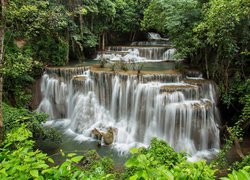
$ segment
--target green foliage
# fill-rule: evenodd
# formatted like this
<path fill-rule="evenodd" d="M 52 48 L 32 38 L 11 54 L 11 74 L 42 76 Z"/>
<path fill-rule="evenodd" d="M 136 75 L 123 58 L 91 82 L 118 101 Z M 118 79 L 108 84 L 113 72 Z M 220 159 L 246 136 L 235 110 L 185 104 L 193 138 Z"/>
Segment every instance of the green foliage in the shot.
<path fill-rule="evenodd" d="M 144 19 L 142 25 L 145 29 L 149 29 L 153 28 L 168 35 L 173 43 L 178 49 L 179 56 L 186 57 L 195 51 L 195 48 L 191 45 L 195 42 L 193 42 L 193 37 L 194 35 L 192 31 L 196 24 L 200 21 L 201 13 L 201 8 L 197 0 L 188 0 L 190 1 L 183 0 L 152 0 L 148 7 L 144 12 Z"/>
<path fill-rule="evenodd" d="M 53 65 L 65 65 L 66 61 L 67 50 L 68 48 L 63 37 L 64 35 L 63 31 L 68 27 L 69 21 L 65 8 L 62 6 L 56 5 L 46 0 L 38 1 L 31 0 L 19 2 L 14 0 L 9 3 L 7 12 L 7 24 L 10 30 L 13 34 L 15 38 L 25 39 L 30 46 L 30 58 L 31 56 L 35 59 Z"/>
<path fill-rule="evenodd" d="M 125 61 L 121 60 L 117 62 L 117 66 L 120 70 L 127 71 L 128 69 L 128 65 Z"/>
<path fill-rule="evenodd" d="M 197 30 L 200 31 L 206 32 L 207 40 L 208 43 L 214 46 L 223 46 L 224 50 L 223 53 L 227 53 L 229 54 L 224 54 L 226 57 L 232 55 L 236 49 L 235 50 L 236 43 L 232 35 L 235 30 L 236 26 L 240 23 L 241 19 L 241 18 L 245 18 L 246 13 L 249 13 L 249 2 L 240 0 L 233 1 L 223 0 L 211 0 L 208 5 L 204 9 L 204 21 L 200 23 L 197 27 Z"/>
<path fill-rule="evenodd" d="M 245 80 L 240 77 L 240 73 L 238 72 L 236 72 L 229 83 L 229 87 L 227 91 L 223 85 L 223 84 L 220 85 L 221 97 L 221 101 L 226 107 L 228 109 L 232 108 L 232 106 L 241 107 L 245 102 L 245 95 L 249 93 L 250 82 L 249 80 Z"/>
<path fill-rule="evenodd" d="M 240 162 L 235 162 L 231 167 L 231 169 L 235 170 L 239 170 L 244 168 L 244 167 L 249 165 L 250 163 L 250 155 L 246 155 L 248 156 L 245 156 L 243 160 Z"/>
<path fill-rule="evenodd" d="M 219 179 L 223 180 L 242 180 L 240 179 L 244 180 L 242 179 L 249 180 L 250 178 L 250 166 L 245 166 L 245 167 L 237 171 L 233 170 L 233 172 L 229 174 L 228 173 L 228 177 L 223 177 Z"/>
<path fill-rule="evenodd" d="M 5 101 L 12 105 L 19 107 L 28 107 L 30 101 L 32 97 L 31 94 L 31 85 L 35 78 L 41 75 L 43 68 L 43 63 L 53 65 L 65 65 L 68 53 L 68 45 L 65 41 L 64 37 L 64 30 L 68 27 L 69 20 L 64 7 L 62 6 L 58 6 L 46 0 L 38 1 L 33 0 L 21 1 L 14 0 L 9 2 L 7 8 L 7 19 L 6 17 L 7 25 L 7 31 L 5 37 L 5 50 L 3 68 L 2 70 L 4 78 L 4 97 Z"/>
<path fill-rule="evenodd" d="M 115 71 L 116 67 L 117 67 L 117 63 L 115 62 L 111 63 L 110 64 L 111 71 Z"/>
<path fill-rule="evenodd" d="M 97 35 L 94 34 L 86 28 L 85 28 L 81 39 L 82 39 L 81 43 L 83 46 L 83 47 L 87 48 L 91 47 L 91 48 L 96 46 L 97 45 L 97 41 L 98 39 Z"/>
<path fill-rule="evenodd" d="M 249 93 L 250 87 L 249 89 L 250 82 L 248 79 L 247 81 L 242 83 L 240 80 L 234 80 L 235 84 L 231 86 L 231 88 L 229 91 L 229 95 L 233 98 L 229 101 L 228 108 L 230 104 L 231 105 L 234 105 L 239 102 L 240 102 L 240 104 L 236 106 L 243 106 L 242 111 L 240 111 L 241 114 L 236 116 L 236 120 L 231 126 L 226 129 L 229 133 L 229 137 L 227 137 L 224 145 L 220 152 L 216 161 L 216 164 L 222 167 L 224 167 L 228 165 L 227 161 L 226 160 L 226 155 L 227 153 L 231 148 L 235 140 L 236 141 L 240 142 L 243 140 L 244 128 L 246 128 L 250 121 L 250 91 Z M 222 103 L 227 103 L 228 101 L 223 100 Z"/>
<path fill-rule="evenodd" d="M 46 154 L 38 150 L 33 150 L 34 141 L 30 140 L 32 136 L 32 132 L 27 129 L 23 123 L 20 127 L 16 127 L 10 130 L 5 139 L 2 150 L 0 148 L 0 178 L 3 179 L 15 178 L 22 179 L 32 179 L 30 178 L 39 179 L 100 179 L 100 178 L 104 179 L 114 177 L 110 174 L 108 174 L 113 165 L 111 160 L 107 158 L 101 158 L 96 152 L 92 151 L 84 156 L 78 155 L 74 153 L 71 153 L 66 156 L 66 160 L 60 165 L 54 166 L 49 166 L 48 163 L 53 164 L 54 163 L 53 159 L 49 158 Z"/>
<path fill-rule="evenodd" d="M 5 77 L 17 78 L 20 76 L 21 76 L 25 75 L 31 71 L 33 66 L 32 62 L 33 60 L 31 56 L 31 50 L 29 47 L 21 48 L 23 49 L 18 48 L 15 42 L 14 43 L 15 40 L 10 31 L 7 31 L 5 35 L 5 45 L 6 43 L 5 49 L 4 60 L 2 72 Z"/>
<path fill-rule="evenodd" d="M 169 36 L 181 57 L 190 57 L 198 63 L 205 63 L 203 56 L 208 58 L 208 70 L 213 73 L 212 77 L 222 82 L 221 86 L 222 94 L 222 103 L 230 109 L 236 109 L 237 115 L 235 124 L 228 128 L 230 136 L 226 141 L 224 148 L 219 155 L 218 165 L 225 165 L 225 153 L 231 148 L 233 141 L 242 139 L 243 129 L 249 124 L 250 114 L 250 81 L 245 79 L 245 70 L 249 57 L 249 43 L 250 37 L 249 30 L 250 18 L 249 20 L 250 4 L 249 0 L 167 0 L 114 0 L 85 0 L 77 2 L 67 1 L 63 6 L 58 3 L 62 1 L 34 0 L 21 1 L 13 0 L 8 2 L 7 19 L 7 29 L 4 67 L 1 71 L 5 80 L 4 88 L 5 92 L 5 99 L 18 106 L 27 106 L 31 96 L 27 87 L 42 70 L 42 62 L 51 65 L 65 65 L 70 44 L 74 44 L 71 51 L 75 53 L 76 46 L 82 54 L 85 48 L 93 47 L 97 45 L 99 35 L 110 31 L 133 32 L 140 29 L 140 22 L 144 29 L 154 29 Z M 6 140 L 0 154 L 0 178 L 36 179 L 108 179 L 116 177 L 111 172 L 113 165 L 109 159 L 99 157 L 95 152 L 91 152 L 83 157 L 75 154 L 69 154 L 66 161 L 59 166 L 49 167 L 48 162 L 54 162 L 46 155 L 33 149 L 34 142 L 30 139 L 58 138 L 52 129 L 44 129 L 41 123 L 46 119 L 45 115 L 30 112 L 24 109 L 17 109 L 4 105 L 4 117 Z M 203 161 L 193 163 L 187 162 L 184 154 L 176 152 L 163 141 L 153 139 L 149 149 L 133 149 L 131 158 L 126 162 L 126 171 L 125 178 L 136 179 L 214 179 L 214 171 Z M 238 171 L 233 171 L 226 179 L 249 179 L 249 167 L 243 167 L 249 164 L 249 159 L 247 156 L 243 162 L 234 166 Z M 119 68 L 123 70 L 128 70 L 127 64 L 118 62 L 111 65 L 111 69 Z M 19 39 L 25 41 L 24 47 L 18 48 L 14 42 Z M 234 73 L 234 78 L 228 82 L 229 72 Z M 143 67 L 138 65 L 138 72 Z"/>
<path fill-rule="evenodd" d="M 19 127 L 23 124 L 25 124 L 27 129 L 31 131 L 33 135 L 32 137 L 37 140 L 40 139 L 44 140 L 45 139 L 49 139 L 53 141 L 61 141 L 60 135 L 59 134 L 55 129 L 49 128 L 44 128 L 44 127 L 41 123 L 46 121 L 48 115 L 44 114 L 40 114 L 36 112 L 31 112 L 25 109 L 21 108 L 14 108 L 9 106 L 5 104 L 3 104 L 3 111 L 4 127 L 5 133 L 7 133 L 13 129 Z"/>
<path fill-rule="evenodd" d="M 32 147 L 35 142 L 29 139 L 32 137 L 32 133 L 22 125 L 19 128 L 14 128 L 8 133 L 4 142 L 4 146 L 1 150 L 0 167 L 0 178 L 3 179 L 12 178 L 25 179 L 29 179 L 33 177 L 38 177 L 42 170 L 49 167 L 45 162 L 48 158 L 46 155 L 37 150 L 33 151 Z"/>
<path fill-rule="evenodd" d="M 128 62 L 122 60 L 118 60 L 120 61 L 117 61 L 109 63 L 109 65 L 111 69 L 111 71 L 120 70 L 124 71 L 133 70 L 134 70 L 138 72 L 138 75 L 143 68 L 144 67 L 144 63 L 142 62 L 135 63 L 133 60 L 128 61 Z"/>
<path fill-rule="evenodd" d="M 140 29 L 142 29 L 141 28 L 140 24 L 143 19 L 143 13 L 145 9 L 149 4 L 151 0 L 139 0 L 141 1 L 135 0 L 115 0 L 116 12 L 114 17 L 113 20 L 111 29 L 112 31 L 121 32 L 134 32 Z"/>
<path fill-rule="evenodd" d="M 240 85 L 239 90 L 245 93 L 242 94 L 244 95 L 240 97 L 240 103 L 244 106 L 242 111 L 241 118 L 243 122 L 241 123 L 245 124 L 244 123 L 246 124 L 250 122 L 250 79 L 247 79 L 243 86 L 241 86 Z"/>
<path fill-rule="evenodd" d="M 211 179 L 215 179 L 214 172 L 215 174 L 215 170 L 212 169 L 212 166 L 208 165 L 207 165 L 205 161 L 198 161 L 198 162 L 191 163 L 193 162 L 183 162 L 176 166 L 171 171 L 176 179 L 202 179 L 206 180 Z"/>
<path fill-rule="evenodd" d="M 41 62 L 45 62 L 44 63 L 56 66 L 62 66 L 66 64 L 66 59 L 68 46 L 64 40 L 60 38 L 61 39 L 56 39 L 50 35 L 49 34 L 45 36 L 36 40 L 36 41 L 32 47 L 32 51 L 37 53 L 34 54 L 35 58 Z"/>
<path fill-rule="evenodd" d="M 11 51 L 10 53 L 8 48 L 5 54 L 5 60 L 4 62 L 2 71 L 4 76 L 9 76 L 13 78 L 18 78 L 18 77 L 23 75 L 32 70 L 32 59 L 30 55 L 30 52 L 25 51 L 23 52 L 16 50 L 16 52 Z"/>
<path fill-rule="evenodd" d="M 66 156 L 66 159 L 62 164 L 54 166 L 48 166 L 55 162 L 45 154 L 38 150 L 33 150 L 34 142 L 31 140 L 32 136 L 32 132 L 28 130 L 24 124 L 22 124 L 18 127 L 13 127 L 8 133 L 0 151 L 0 179 L 6 179 L 10 178 L 27 179 L 35 178 L 40 179 L 115 179 L 119 176 L 113 173 L 113 161 L 108 158 L 101 158 L 94 150 L 88 152 L 82 156 L 75 153 L 71 153 L 66 155 L 62 152 L 62 156 Z M 177 153 L 164 141 L 153 139 L 149 148 L 131 149 L 132 156 L 125 164 L 127 169 L 125 174 L 120 174 L 119 178 L 130 179 L 215 179 L 214 174 L 215 171 L 211 169 L 211 166 L 207 165 L 205 161 L 199 161 L 194 163 L 186 161 L 185 155 L 181 153 Z M 234 171 L 226 177 L 221 179 L 244 179 L 249 178 L 249 165 L 238 171 Z"/>
<path fill-rule="evenodd" d="M 250 5 L 248 1 L 242 0 L 212 0 L 204 6 L 203 11 L 203 20 L 192 30 L 196 33 L 194 38 L 196 43 L 194 45 L 198 48 L 210 48 L 211 53 L 206 53 L 206 55 L 214 57 L 208 61 L 210 61 L 210 72 L 212 73 L 212 77 L 218 81 L 221 81 L 225 87 L 226 91 L 228 88 L 227 80 L 228 76 L 228 71 L 231 66 L 235 69 L 235 67 L 243 67 L 246 62 L 247 56 L 240 53 L 247 50 L 248 46 L 247 40 L 249 43 L 249 35 L 246 34 L 246 26 L 250 23 L 250 19 L 246 16 L 250 11 Z"/>
<path fill-rule="evenodd" d="M 158 140 L 155 138 L 153 138 L 151 142 L 150 146 L 146 151 L 150 156 L 154 157 L 155 160 L 161 164 L 165 164 L 167 166 L 171 168 L 172 167 L 176 164 L 177 164 L 186 159 L 184 153 L 178 153 L 173 150 L 166 142 L 162 140 Z"/>
<path fill-rule="evenodd" d="M 108 60 L 106 59 L 101 55 L 102 56 L 100 60 L 99 59 L 100 67 L 100 68 L 104 68 L 107 63 L 108 63 Z"/>
<path fill-rule="evenodd" d="M 11 28 L 16 31 L 17 35 L 25 38 L 30 39 L 38 37 L 44 34 L 51 33 L 53 34 L 67 27 L 68 23 L 67 16 L 64 7 L 53 4 L 46 0 L 37 1 L 35 0 L 30 0 L 19 2 L 21 1 L 13 0 L 8 5 L 7 23 L 9 23 Z"/>
<path fill-rule="evenodd" d="M 137 3 L 133 0 L 126 0 L 128 1 L 121 0 L 117 0 L 115 1 L 116 9 L 116 13 L 114 18 L 113 21 L 111 29 L 114 31 L 125 32 L 133 31 L 133 29 L 137 29 L 139 25 L 139 21 L 138 21 L 136 9 Z"/>
<path fill-rule="evenodd" d="M 111 24 L 113 18 L 116 12 L 115 7 L 115 3 L 109 0 L 105 0 L 101 1 L 93 0 L 95 1 L 83 1 L 83 5 L 84 4 L 87 11 L 87 13 L 85 16 L 86 22 L 88 27 L 92 33 L 97 35 L 108 30 Z"/>
<path fill-rule="evenodd" d="M 22 48 L 18 48 L 16 44 L 18 43 L 16 40 L 16 43 L 14 39 L 11 35 L 10 31 L 7 31 L 5 40 L 6 46 L 5 54 L 4 58 L 5 58 L 3 65 L 2 71 L 5 81 L 4 86 L 4 90 L 5 92 L 4 97 L 18 106 L 27 106 L 27 105 L 31 98 L 31 95 L 28 88 L 27 88 L 29 84 L 33 81 L 33 76 L 38 75 L 34 72 L 32 72 L 33 68 L 36 68 L 36 70 L 39 70 L 39 62 L 33 60 L 31 56 L 31 51 L 30 47 L 26 46 Z"/>
<path fill-rule="evenodd" d="M 199 161 L 194 163 L 186 161 L 185 154 L 176 152 L 165 142 L 161 140 L 154 138 L 151 142 L 149 149 L 141 148 L 139 149 L 135 148 L 131 150 L 132 155 L 130 159 L 126 163 L 125 165 L 127 169 L 125 177 L 131 179 L 189 179 L 187 178 L 196 179 L 214 179 L 214 171 L 211 166 L 207 165 L 205 161 Z"/>

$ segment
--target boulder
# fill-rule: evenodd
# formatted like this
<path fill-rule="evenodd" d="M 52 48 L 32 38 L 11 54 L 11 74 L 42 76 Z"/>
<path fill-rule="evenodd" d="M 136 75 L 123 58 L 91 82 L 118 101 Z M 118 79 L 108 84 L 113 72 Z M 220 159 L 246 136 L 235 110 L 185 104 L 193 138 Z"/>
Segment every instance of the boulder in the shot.
<path fill-rule="evenodd" d="M 107 131 L 108 132 L 101 132 L 98 130 L 96 128 L 91 131 L 91 134 L 94 135 L 94 139 L 95 137 L 98 141 L 99 140 L 103 139 L 104 144 L 107 145 L 111 145 L 113 143 L 114 139 L 114 133 L 118 131 L 117 130 L 116 128 L 109 127 Z"/>

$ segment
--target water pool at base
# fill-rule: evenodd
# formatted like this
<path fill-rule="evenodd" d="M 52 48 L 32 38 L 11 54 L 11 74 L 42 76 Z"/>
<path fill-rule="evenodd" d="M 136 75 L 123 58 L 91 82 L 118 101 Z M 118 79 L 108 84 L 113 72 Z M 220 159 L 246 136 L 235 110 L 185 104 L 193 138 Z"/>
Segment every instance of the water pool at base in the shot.
<path fill-rule="evenodd" d="M 64 160 L 65 162 L 65 157 L 63 157 L 61 151 L 66 155 L 67 154 L 71 153 L 75 153 L 79 155 L 83 155 L 84 156 L 88 151 L 95 150 L 102 157 L 108 157 L 114 160 L 114 166 L 118 168 L 124 166 L 125 161 L 128 159 L 129 155 L 127 154 L 122 154 L 124 155 L 119 154 L 116 150 L 112 149 L 112 146 L 98 146 L 98 142 L 96 141 L 87 141 L 81 142 L 77 141 L 74 139 L 75 137 L 68 134 L 66 134 L 61 130 L 63 129 L 58 129 L 58 131 L 62 133 L 62 142 L 54 142 L 47 140 L 42 141 L 42 140 L 36 142 L 36 147 L 46 153 L 54 160 L 56 165 L 61 164 Z"/>

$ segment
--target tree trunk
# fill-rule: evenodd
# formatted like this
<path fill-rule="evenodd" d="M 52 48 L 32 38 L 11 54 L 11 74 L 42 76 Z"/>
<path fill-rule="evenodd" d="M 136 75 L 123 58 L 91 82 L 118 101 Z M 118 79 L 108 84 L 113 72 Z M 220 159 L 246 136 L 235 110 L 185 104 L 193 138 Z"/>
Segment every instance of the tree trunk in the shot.
<path fill-rule="evenodd" d="M 5 16 L 6 0 L 1 0 L 1 8 L 0 25 L 0 70 L 2 69 L 4 58 L 4 43 L 5 25 Z M 0 144 L 2 143 L 3 137 L 3 120 L 2 107 L 2 103 L 3 85 L 3 75 L 0 71 Z"/>
<path fill-rule="evenodd" d="M 135 38 L 136 34 L 136 31 L 134 32 L 133 33 L 131 42 L 133 42 Z"/>
<path fill-rule="evenodd" d="M 98 46 L 98 50 L 101 50 L 101 47 L 102 37 L 103 36 L 99 35 L 99 41 Z"/>
<path fill-rule="evenodd" d="M 206 47 L 205 50 L 205 60 L 206 74 L 208 80 L 210 78 L 209 75 L 208 60 L 208 51 Z"/>
<path fill-rule="evenodd" d="M 230 66 L 231 60 L 227 60 L 227 64 L 225 68 L 224 76 L 225 82 L 224 81 L 226 93 L 228 92 L 229 82 L 228 78 L 229 74 L 228 76 L 228 70 Z"/>
<path fill-rule="evenodd" d="M 83 34 L 83 18 L 82 14 L 79 14 L 79 18 L 80 32 L 82 36 Z"/>
<path fill-rule="evenodd" d="M 69 28 L 67 28 L 66 33 L 66 39 L 67 47 L 66 60 L 67 65 L 69 62 L 69 58 L 70 44 L 70 37 Z"/>
<path fill-rule="evenodd" d="M 104 51 L 105 49 L 105 31 L 102 35 L 102 49 L 100 50 Z"/>

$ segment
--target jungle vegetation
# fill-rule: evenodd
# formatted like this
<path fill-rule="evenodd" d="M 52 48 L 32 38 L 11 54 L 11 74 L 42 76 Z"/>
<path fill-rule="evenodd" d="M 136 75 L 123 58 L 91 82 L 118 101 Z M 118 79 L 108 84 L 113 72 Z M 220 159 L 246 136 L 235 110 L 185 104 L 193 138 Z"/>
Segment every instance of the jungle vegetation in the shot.
<path fill-rule="evenodd" d="M 250 0 L 78 0 L 74 1 L 70 0 L 24 0 L 1 0 L 0 45 L 0 126 L 1 130 L 0 169 L 0 179 L 16 178 L 27 179 L 114 179 L 183 179 L 214 179 L 216 171 L 228 164 L 225 158 L 227 152 L 233 144 L 239 145 L 245 136 L 249 136 L 250 114 L 250 44 Z M 33 113 L 30 108 L 31 92 L 31 85 L 41 74 L 45 65 L 60 66 L 69 64 L 73 61 L 83 62 L 94 55 L 97 50 L 103 50 L 107 44 L 116 43 L 114 39 L 123 40 L 124 35 L 130 42 L 135 39 L 136 35 L 148 31 L 154 31 L 168 36 L 178 52 L 177 56 L 186 60 L 189 66 L 203 71 L 206 77 L 214 80 L 220 87 L 220 106 L 225 126 L 221 128 L 224 133 L 224 145 L 216 161 L 208 165 L 203 161 L 193 163 L 187 162 L 185 153 L 176 153 L 164 141 L 153 139 L 149 148 L 131 149 L 131 157 L 127 161 L 123 170 L 114 169 L 112 160 L 100 157 L 95 151 L 80 156 L 75 154 L 61 154 L 66 157 L 66 161 L 59 165 L 53 165 L 53 159 L 41 151 L 34 148 L 34 142 L 39 139 L 51 139 L 59 142 L 60 138 L 53 129 L 44 129 L 40 123 L 46 120 L 46 115 Z M 222 179 L 250 179 L 250 156 L 244 155 L 242 161 L 231 164 L 228 176 Z"/>

